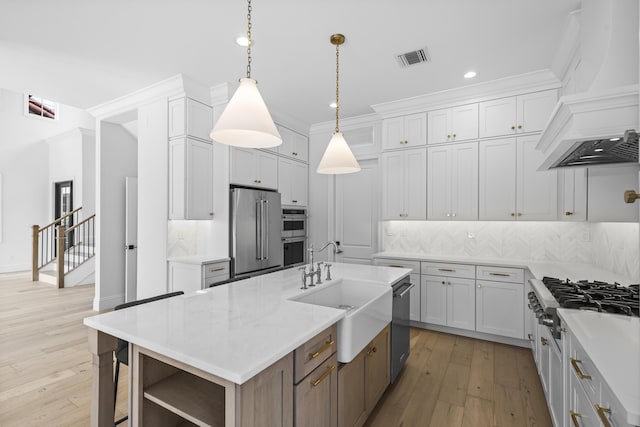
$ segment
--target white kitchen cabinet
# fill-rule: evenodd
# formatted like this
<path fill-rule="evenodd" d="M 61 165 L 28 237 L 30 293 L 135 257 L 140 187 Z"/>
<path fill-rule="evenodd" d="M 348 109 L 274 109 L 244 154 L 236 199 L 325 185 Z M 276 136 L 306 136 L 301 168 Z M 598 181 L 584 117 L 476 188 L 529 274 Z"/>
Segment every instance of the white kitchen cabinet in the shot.
<path fill-rule="evenodd" d="M 382 141 L 383 149 L 409 148 L 426 145 L 427 141 L 427 118 L 426 113 L 419 113 L 410 115 L 386 119 L 382 120 Z"/>
<path fill-rule="evenodd" d="M 422 275 L 421 280 L 421 321 L 423 322 L 469 330 L 475 330 L 475 288 L 473 279 L 469 279 L 441 276 Z"/>
<path fill-rule="evenodd" d="M 432 144 L 461 141 L 469 140 L 478 138 L 478 104 L 468 104 L 462 106 L 432 111 L 428 112 L 427 126 L 428 132 L 428 144 Z"/>
<path fill-rule="evenodd" d="M 307 137 L 285 127 L 277 125 L 277 127 L 282 139 L 282 144 L 276 148 L 279 155 L 293 158 L 304 162 L 308 162 L 308 141 Z"/>
<path fill-rule="evenodd" d="M 169 138 L 189 136 L 207 141 L 211 141 L 209 135 L 213 127 L 213 108 L 205 104 L 187 97 L 171 100 L 169 104 L 168 112 L 169 116 L 168 121 L 168 128 Z"/>
<path fill-rule="evenodd" d="M 230 183 L 240 185 L 261 188 L 274 189 L 278 189 L 278 159 L 276 155 L 264 151 L 248 148 L 244 148 L 232 147 L 230 155 L 231 159 L 230 172 Z"/>
<path fill-rule="evenodd" d="M 474 141 L 466 143 L 447 145 L 432 146 L 428 148 L 427 207 L 427 218 L 431 220 L 478 220 L 478 143 Z"/>
<path fill-rule="evenodd" d="M 563 169 L 558 169 L 559 195 L 559 208 L 558 217 L 563 221 L 587 221 L 587 190 L 588 168 L 565 168 Z"/>
<path fill-rule="evenodd" d="M 537 167 L 542 159 L 542 154 L 534 149 L 539 136 L 535 135 L 522 137 L 481 141 L 479 152 L 479 220 L 557 220 L 557 174 L 556 170 L 546 171 L 537 171 Z"/>
<path fill-rule="evenodd" d="M 169 292 L 182 291 L 186 293 L 193 292 L 201 289 L 205 289 L 215 284 L 223 281 L 229 279 L 230 275 L 229 260 L 217 260 L 198 262 L 174 260 L 170 260 L 168 264 L 168 274 L 169 278 L 168 282 L 169 288 Z"/>
<path fill-rule="evenodd" d="M 628 204 L 623 201 L 624 190 L 638 190 L 638 165 L 631 165 L 601 166 L 589 168 L 588 176 L 587 217 L 589 222 L 638 222 L 639 218 L 638 204 Z"/>
<path fill-rule="evenodd" d="M 512 283 L 480 280 L 476 280 L 476 331 L 520 339 L 524 339 L 524 283 Z"/>
<path fill-rule="evenodd" d="M 545 125 L 557 103 L 557 91 L 554 89 L 533 93 L 483 102 L 479 104 L 479 134 L 480 138 L 492 137 L 542 131 Z"/>
<path fill-rule="evenodd" d="M 278 190 L 281 194 L 281 205 L 307 206 L 308 182 L 308 165 L 300 162 L 282 157 L 278 157 Z"/>
<path fill-rule="evenodd" d="M 383 218 L 387 220 L 412 219 L 426 220 L 426 173 L 427 151 L 425 147 L 417 149 L 384 152 L 381 157 L 383 182 L 382 186 Z"/>
<path fill-rule="evenodd" d="M 214 215 L 213 206 L 213 144 L 190 138 L 178 138 L 169 141 L 169 220 L 195 220 L 212 219 Z"/>

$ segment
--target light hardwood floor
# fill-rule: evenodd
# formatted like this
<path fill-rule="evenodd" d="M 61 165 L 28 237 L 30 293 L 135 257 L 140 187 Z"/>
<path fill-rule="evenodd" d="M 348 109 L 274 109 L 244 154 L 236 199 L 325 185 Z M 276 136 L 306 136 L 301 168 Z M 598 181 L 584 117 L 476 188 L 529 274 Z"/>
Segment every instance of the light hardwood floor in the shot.
<path fill-rule="evenodd" d="M 87 331 L 81 319 L 96 313 L 91 310 L 94 287 L 90 286 L 58 289 L 49 284 L 29 281 L 29 274 L 0 274 L 0 426 L 87 426 L 89 421 L 91 382 L 91 361 L 87 346 Z M 550 426 L 551 422 L 530 350 L 413 328 L 411 334 L 411 355 L 398 381 L 386 391 L 367 423 L 367 427 L 460 426 Z M 122 417 L 126 411 L 127 367 L 121 369 L 116 418 Z"/>

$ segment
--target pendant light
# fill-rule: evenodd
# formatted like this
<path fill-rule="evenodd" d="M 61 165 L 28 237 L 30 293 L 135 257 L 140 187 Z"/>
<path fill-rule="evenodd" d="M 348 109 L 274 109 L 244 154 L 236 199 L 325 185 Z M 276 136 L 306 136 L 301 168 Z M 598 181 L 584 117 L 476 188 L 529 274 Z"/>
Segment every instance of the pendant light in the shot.
<path fill-rule="evenodd" d="M 227 105 L 211 132 L 210 137 L 215 141 L 226 145 L 249 148 L 265 148 L 274 147 L 282 144 L 282 139 L 268 110 L 265 103 L 258 90 L 256 81 L 251 78 L 251 50 L 252 46 L 251 35 L 251 13 L 252 9 L 251 0 L 248 0 L 247 51 L 247 65 L 246 78 L 241 78 L 239 86 Z"/>
<path fill-rule="evenodd" d="M 330 42 L 336 46 L 336 122 L 335 131 L 325 151 L 317 169 L 317 173 L 324 174 L 344 174 L 358 172 L 361 168 L 353 154 L 339 129 L 339 46 L 345 42 L 345 36 L 341 34 L 335 34 L 330 37 Z"/>

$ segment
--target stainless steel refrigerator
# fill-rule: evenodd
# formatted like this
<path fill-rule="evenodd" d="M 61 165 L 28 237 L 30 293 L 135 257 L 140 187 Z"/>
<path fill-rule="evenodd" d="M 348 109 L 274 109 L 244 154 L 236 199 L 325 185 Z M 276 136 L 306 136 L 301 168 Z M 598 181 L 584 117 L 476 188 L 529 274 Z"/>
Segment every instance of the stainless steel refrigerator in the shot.
<path fill-rule="evenodd" d="M 240 188 L 230 188 L 230 247 L 234 276 L 257 274 L 282 266 L 283 254 L 281 236 L 282 228 L 281 195 L 274 191 Z"/>

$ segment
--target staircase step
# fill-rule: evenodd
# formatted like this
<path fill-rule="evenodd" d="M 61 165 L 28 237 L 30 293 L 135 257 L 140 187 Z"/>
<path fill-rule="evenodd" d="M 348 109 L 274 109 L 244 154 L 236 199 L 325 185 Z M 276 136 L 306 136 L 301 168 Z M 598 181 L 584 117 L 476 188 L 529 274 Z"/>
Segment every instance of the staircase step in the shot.
<path fill-rule="evenodd" d="M 57 285 L 57 273 L 54 271 L 40 271 L 39 276 L 39 281 L 55 285 Z"/>

